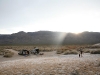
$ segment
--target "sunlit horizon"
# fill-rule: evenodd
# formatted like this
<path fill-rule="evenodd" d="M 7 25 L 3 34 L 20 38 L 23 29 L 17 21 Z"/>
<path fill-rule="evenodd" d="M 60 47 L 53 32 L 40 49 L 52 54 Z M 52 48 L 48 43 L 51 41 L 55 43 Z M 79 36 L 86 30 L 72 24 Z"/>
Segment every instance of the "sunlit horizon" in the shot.
<path fill-rule="evenodd" d="M 16 33 L 20 31 L 29 32 L 44 31 L 51 31 L 64 32 L 69 33 L 69 32 L 77 34 L 85 31 L 100 32 L 99 26 L 100 24 L 100 1 L 98 0 L 94 1 L 96 0 L 89 1 L 85 0 L 78 1 L 80 0 L 49 0 L 51 1 L 39 0 L 35 1 L 35 0 L 30 1 L 24 0 L 20 1 L 20 0 L 13 1 L 15 0 L 11 0 L 11 3 L 10 0 L 4 1 L 5 0 L 0 0 L 0 10 L 1 8 L 0 15 L 0 34 L 9 34 Z"/>
<path fill-rule="evenodd" d="M 19 31 L 18 31 L 10 33 L 1 33 L 1 36 L 3 34 L 7 35 L 5 34 L 12 34 L 22 32 L 28 33 L 31 32 L 39 32 L 39 31 L 43 32 L 41 31 L 45 32 L 43 31 L 55 32 L 68 33 L 77 34 L 75 35 L 80 34 L 84 32 L 95 32 L 93 31 L 79 31 L 71 32 L 67 31 L 69 32 L 61 31 L 55 31 L 47 30 L 43 30 L 31 31 L 25 31 L 21 30 Z M 61 35 L 63 35 L 62 33 Z"/>

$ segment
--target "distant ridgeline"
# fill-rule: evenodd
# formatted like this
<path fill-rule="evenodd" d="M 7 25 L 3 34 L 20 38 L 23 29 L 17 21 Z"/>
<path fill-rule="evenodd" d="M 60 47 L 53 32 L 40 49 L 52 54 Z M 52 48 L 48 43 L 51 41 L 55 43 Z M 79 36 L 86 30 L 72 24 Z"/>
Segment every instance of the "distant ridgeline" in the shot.
<path fill-rule="evenodd" d="M 58 32 L 45 31 L 31 32 L 27 32 L 27 33 L 22 31 L 20 32 L 9 35 L 0 35 L 0 45 L 14 44 L 12 45 L 16 44 L 14 45 L 19 44 L 27 44 L 42 45 L 46 45 L 61 44 L 91 44 L 100 43 L 100 33 L 98 32 L 83 32 L 79 34 L 70 33 Z"/>

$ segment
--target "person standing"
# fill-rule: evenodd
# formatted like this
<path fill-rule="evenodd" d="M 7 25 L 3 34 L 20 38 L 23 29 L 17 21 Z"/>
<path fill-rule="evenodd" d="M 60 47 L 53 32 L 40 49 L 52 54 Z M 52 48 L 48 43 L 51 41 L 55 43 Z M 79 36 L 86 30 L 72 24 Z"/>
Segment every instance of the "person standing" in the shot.
<path fill-rule="evenodd" d="M 83 57 L 82 54 L 83 54 L 83 50 L 81 48 L 80 52 L 80 56 Z"/>
<path fill-rule="evenodd" d="M 84 57 L 82 56 L 83 52 L 83 49 L 82 46 L 79 50 L 79 57 Z"/>

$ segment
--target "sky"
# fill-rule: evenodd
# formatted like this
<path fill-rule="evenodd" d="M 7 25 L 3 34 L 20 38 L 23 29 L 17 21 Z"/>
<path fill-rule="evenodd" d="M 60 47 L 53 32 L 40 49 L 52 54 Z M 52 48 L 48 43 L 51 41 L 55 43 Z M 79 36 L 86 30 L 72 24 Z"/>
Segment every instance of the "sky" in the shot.
<path fill-rule="evenodd" d="M 100 0 L 0 0 L 0 34 L 9 34 L 16 33 L 20 31 L 31 32 L 40 31 L 50 31 L 67 32 L 78 33 L 86 31 L 99 32 L 100 32 L 99 26 L 100 24 Z"/>

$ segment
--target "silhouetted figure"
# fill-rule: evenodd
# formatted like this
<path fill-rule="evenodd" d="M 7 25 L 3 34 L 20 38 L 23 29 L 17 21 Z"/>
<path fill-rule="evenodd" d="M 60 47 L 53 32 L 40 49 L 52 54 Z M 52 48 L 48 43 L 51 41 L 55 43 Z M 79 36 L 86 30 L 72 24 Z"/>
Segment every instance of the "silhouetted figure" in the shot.
<path fill-rule="evenodd" d="M 83 49 L 81 47 L 79 50 L 79 57 L 82 57 L 83 51 Z"/>
<path fill-rule="evenodd" d="M 80 58 L 80 54 L 79 52 L 79 56 Z"/>
<path fill-rule="evenodd" d="M 80 50 L 80 56 L 82 57 L 83 52 L 84 51 Z"/>

